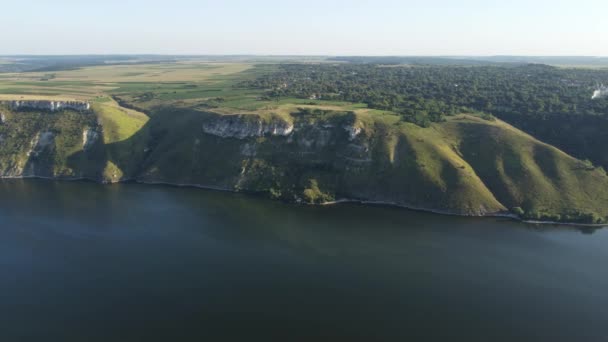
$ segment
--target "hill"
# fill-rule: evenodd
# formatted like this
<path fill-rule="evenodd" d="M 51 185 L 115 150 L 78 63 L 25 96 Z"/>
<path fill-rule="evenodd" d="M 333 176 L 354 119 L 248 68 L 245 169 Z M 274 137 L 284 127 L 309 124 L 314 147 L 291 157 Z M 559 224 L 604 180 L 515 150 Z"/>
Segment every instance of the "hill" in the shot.
<path fill-rule="evenodd" d="M 490 121 L 471 115 L 458 115 L 425 128 L 399 120 L 399 116 L 389 113 L 381 114 L 364 110 L 338 111 L 307 106 L 288 114 L 254 114 L 226 115 L 183 108 L 158 108 L 147 115 L 110 103 L 92 105 L 93 111 L 85 113 L 68 111 L 51 113 L 15 112 L 3 108 L 4 119 L 0 132 L 3 142 L 0 151 L 0 175 L 7 177 L 85 178 L 103 182 L 134 180 L 153 183 L 185 184 L 236 191 L 253 192 L 288 201 L 314 203 L 324 203 L 344 199 L 379 202 L 460 215 L 482 215 L 515 213 L 525 218 L 586 223 L 601 223 L 608 214 L 608 179 L 602 169 L 596 169 L 542 142 L 499 120 Z"/>

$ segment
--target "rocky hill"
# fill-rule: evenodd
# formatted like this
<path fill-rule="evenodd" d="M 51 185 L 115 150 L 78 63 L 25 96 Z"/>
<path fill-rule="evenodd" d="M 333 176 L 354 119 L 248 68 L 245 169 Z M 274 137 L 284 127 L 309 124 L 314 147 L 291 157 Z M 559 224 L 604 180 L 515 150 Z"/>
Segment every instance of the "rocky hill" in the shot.
<path fill-rule="evenodd" d="M 71 110 L 28 111 L 16 113 L 12 105 L 2 109 L 3 121 L 0 127 L 0 175 L 4 177 L 46 177 L 66 179 L 85 178 L 101 182 L 134 181 L 191 185 L 235 191 L 252 192 L 287 201 L 314 203 L 324 203 L 347 199 L 391 204 L 461 215 L 480 215 L 513 214 L 530 219 L 586 223 L 605 222 L 608 212 L 608 178 L 603 170 L 576 159 L 552 146 L 546 144 L 499 120 L 486 120 L 470 115 L 458 115 L 426 128 L 401 121 L 396 116 L 334 111 L 295 113 L 286 116 L 253 114 L 224 115 L 179 108 L 157 108 L 146 116 L 115 107 L 94 106 L 84 113 Z M 133 127 L 132 132 L 124 131 L 125 127 Z"/>

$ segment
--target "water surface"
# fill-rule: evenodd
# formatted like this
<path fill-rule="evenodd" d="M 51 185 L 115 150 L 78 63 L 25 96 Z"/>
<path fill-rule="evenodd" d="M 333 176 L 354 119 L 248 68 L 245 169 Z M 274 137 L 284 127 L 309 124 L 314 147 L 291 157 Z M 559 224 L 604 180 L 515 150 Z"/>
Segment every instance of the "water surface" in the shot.
<path fill-rule="evenodd" d="M 291 205 L 240 195 L 205 190 L 129 184 L 105 186 L 90 183 L 31 180 L 0 180 L 0 341 L 192 341 L 215 340 L 360 340 L 371 341 L 402 340 L 409 337 L 418 340 L 463 340 L 606 341 L 608 336 L 608 230 L 584 231 L 569 228 L 527 225 L 504 219 L 449 217 L 394 208 L 350 205 L 315 207 Z"/>

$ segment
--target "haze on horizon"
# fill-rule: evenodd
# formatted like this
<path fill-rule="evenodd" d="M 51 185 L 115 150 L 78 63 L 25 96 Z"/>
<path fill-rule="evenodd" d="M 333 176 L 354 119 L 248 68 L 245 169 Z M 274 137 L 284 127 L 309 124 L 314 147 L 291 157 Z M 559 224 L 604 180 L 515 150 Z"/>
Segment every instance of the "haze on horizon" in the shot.
<path fill-rule="evenodd" d="M 238 0 L 215 1 L 203 0 L 175 0 L 170 2 L 155 0 L 138 0 L 126 1 L 26 0 L 18 2 L 14 1 L 3 4 L 4 15 L 0 23 L 0 54 L 219 54 L 298 55 L 477 55 L 608 56 L 608 29 L 604 16 L 608 11 L 608 2 L 600 0 L 585 0 L 574 2 L 566 0 L 545 1 L 516 0 L 500 3 L 477 0 L 452 1 L 386 0 L 289 1 L 271 0 L 252 1 Z"/>

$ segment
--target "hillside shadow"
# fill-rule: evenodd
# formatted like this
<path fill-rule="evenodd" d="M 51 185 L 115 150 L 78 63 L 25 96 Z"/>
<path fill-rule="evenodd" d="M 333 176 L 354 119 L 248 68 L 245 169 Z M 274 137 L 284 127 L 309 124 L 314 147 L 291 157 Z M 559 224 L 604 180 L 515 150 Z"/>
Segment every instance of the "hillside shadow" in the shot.
<path fill-rule="evenodd" d="M 68 166 L 75 170 L 80 170 L 83 178 L 91 179 L 96 181 L 109 180 L 113 182 L 138 179 L 150 166 L 154 160 L 155 173 L 159 175 L 160 179 L 169 179 L 174 170 L 183 170 L 185 160 L 189 161 L 193 158 L 182 158 L 185 149 L 192 151 L 192 147 L 195 143 L 194 139 L 185 139 L 189 136 L 202 135 L 202 122 L 210 113 L 178 108 L 158 107 L 152 109 L 148 115 L 149 119 L 140 129 L 128 138 L 124 140 L 107 144 L 104 140 L 101 130 L 98 139 L 91 148 L 74 153 L 68 157 Z M 158 163 L 158 158 L 168 158 L 173 159 L 162 163 Z"/>
<path fill-rule="evenodd" d="M 56 157 L 56 149 L 53 147 L 54 143 L 54 137 L 51 137 L 47 143 L 43 145 L 43 144 L 39 142 L 41 136 L 48 134 L 53 134 L 48 131 L 40 131 L 34 139 L 38 142 L 32 145 L 31 148 L 27 155 L 28 157 L 24 165 L 22 173 L 24 177 L 30 177 L 34 176 L 41 177 L 54 177 L 54 161 Z"/>
<path fill-rule="evenodd" d="M 79 112 L 69 111 L 54 113 L 41 113 L 37 111 L 26 110 L 14 112 L 4 132 L 9 140 L 16 139 L 16 144 L 9 145 L 8 152 L 19 156 L 8 163 L 8 167 L 24 177 L 57 178 L 69 179 L 78 178 L 96 178 L 96 171 L 107 161 L 103 152 L 103 138 L 99 139 L 96 143 L 86 147 L 86 153 L 81 153 L 76 157 L 72 155 L 66 156 L 66 151 L 81 147 L 82 141 L 79 137 L 84 134 L 83 127 L 92 128 L 96 127 L 96 116 L 90 112 Z M 21 169 L 19 160 L 24 153 L 25 160 Z M 73 174 L 70 170 L 74 170 Z"/>

